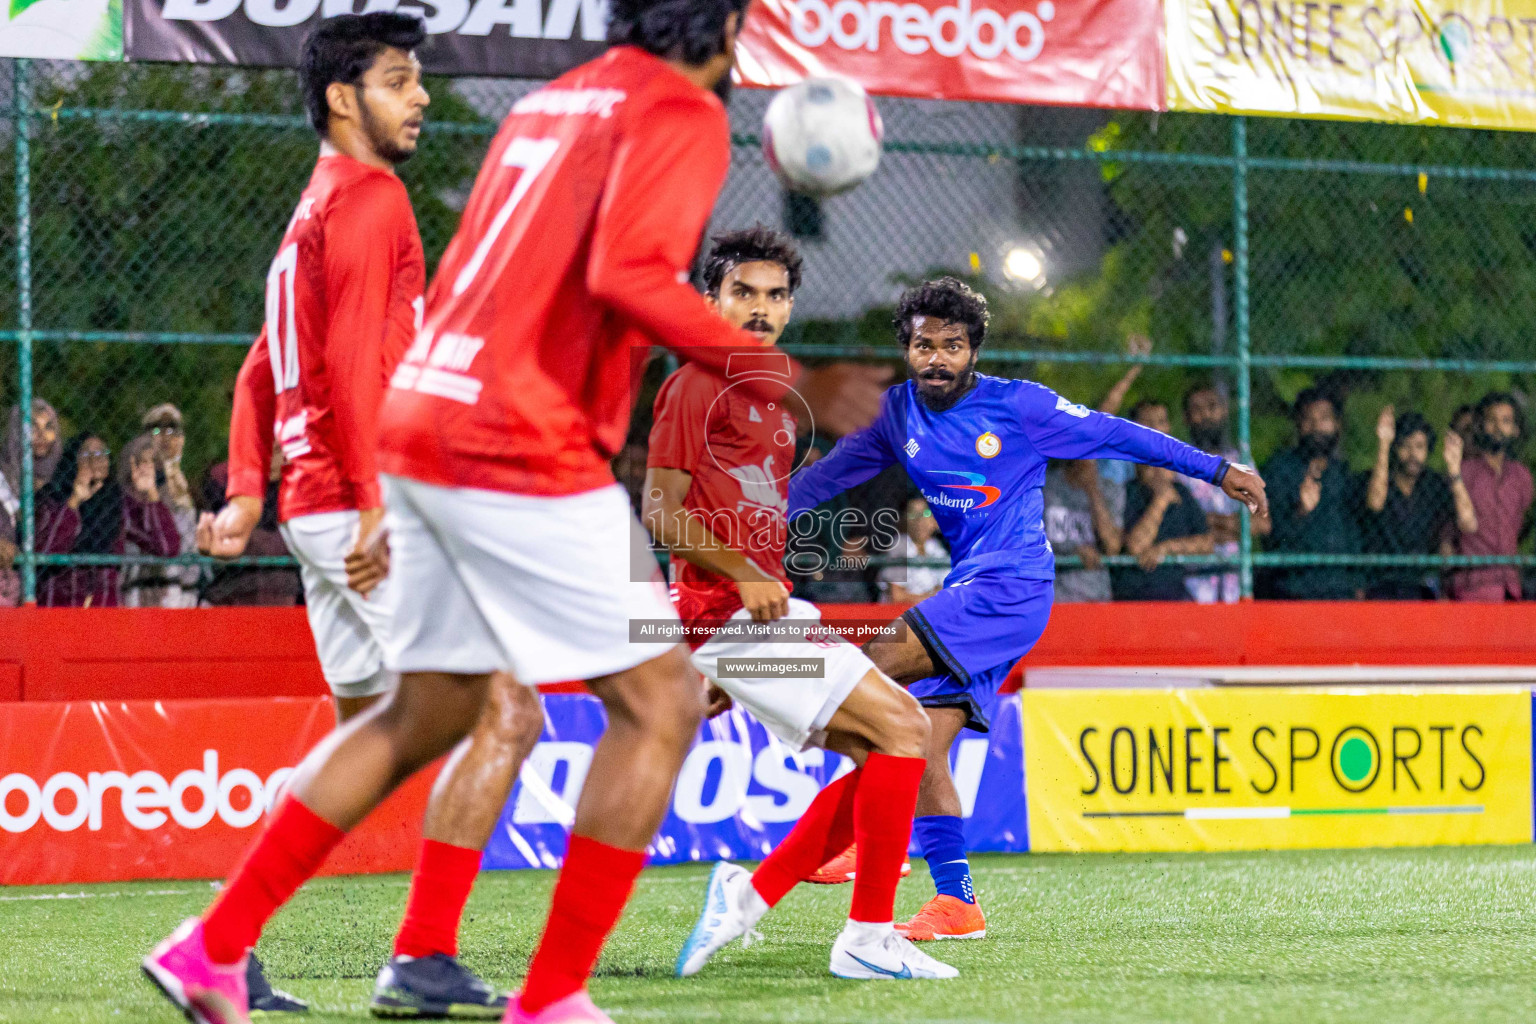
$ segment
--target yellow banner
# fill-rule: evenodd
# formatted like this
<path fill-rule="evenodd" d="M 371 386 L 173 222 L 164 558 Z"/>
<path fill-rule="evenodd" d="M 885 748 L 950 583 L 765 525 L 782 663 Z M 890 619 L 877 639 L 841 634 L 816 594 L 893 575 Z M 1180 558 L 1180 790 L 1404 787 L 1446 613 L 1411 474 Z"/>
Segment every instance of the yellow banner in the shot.
<path fill-rule="evenodd" d="M 1536 0 L 1448 0 L 1396 3 L 1377 0 L 1165 0 L 1168 63 L 1167 96 L 1170 110 L 1269 114 L 1536 130 Z"/>
<path fill-rule="evenodd" d="M 1347 692 L 1292 689 L 1192 690 L 1027 690 L 1022 696 L 1030 850 L 1039 851 L 1225 850 L 1531 842 L 1532 838 L 1531 694 L 1469 689 L 1423 692 Z"/>

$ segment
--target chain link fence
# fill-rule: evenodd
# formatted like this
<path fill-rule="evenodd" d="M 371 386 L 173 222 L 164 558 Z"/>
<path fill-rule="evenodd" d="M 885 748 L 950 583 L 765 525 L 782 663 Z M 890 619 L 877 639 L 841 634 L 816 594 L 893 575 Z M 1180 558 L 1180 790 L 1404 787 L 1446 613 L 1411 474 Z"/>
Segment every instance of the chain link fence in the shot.
<path fill-rule="evenodd" d="M 1427 597 L 1446 592 L 1448 575 L 1474 564 L 1503 566 L 1516 594 L 1531 557 L 1523 507 L 1495 550 L 1468 541 L 1445 478 L 1444 437 L 1457 410 L 1491 391 L 1508 391 L 1521 414 L 1535 376 L 1536 137 L 1517 133 L 882 99 L 888 150 L 877 176 L 850 194 L 819 202 L 781 192 L 754 137 L 769 95 L 739 90 L 731 105 L 736 158 L 713 221 L 717 230 L 763 221 L 793 230 L 806 253 L 806 274 L 788 341 L 805 359 L 852 358 L 898 363 L 888 316 L 901 287 L 936 271 L 962 275 L 989 295 L 995 319 L 981 369 L 1039 380 L 1082 403 L 1101 403 L 1128 371 L 1140 369 L 1119 407 L 1163 402 L 1174 434 L 1190 437 L 1183 401 L 1192 388 L 1210 387 L 1231 410 L 1223 447 L 1279 471 L 1298 438 L 1291 406 L 1306 388 L 1319 388 L 1340 408 L 1338 456 L 1322 471 L 1313 459 L 1280 505 L 1317 528 L 1212 521 L 1221 541 L 1210 554 L 1171 555 L 1164 563 L 1190 573 L 1232 572 L 1244 593 L 1293 597 L 1297 577 L 1322 570 L 1356 597 L 1395 580 Z M 232 570 L 191 554 L 189 515 L 218 502 L 233 378 L 261 318 L 266 265 L 313 164 L 315 146 L 290 73 L 244 69 L 0 60 L 0 128 L 12 158 L 0 161 L 0 277 L 0 394 L 6 407 L 35 408 L 40 428 L 25 458 L 19 426 L 8 430 L 3 468 L 17 551 L 13 570 L 0 575 L 0 601 L 28 600 L 77 566 L 130 564 L 194 602 L 230 582 Z M 101 438 L 116 475 L 124 452 L 168 403 L 179 411 L 179 474 L 157 474 L 163 500 L 177 505 L 179 555 L 154 541 L 62 547 L 47 535 L 47 502 L 64 485 L 48 479 L 59 445 L 82 432 Z M 446 245 L 496 122 L 536 81 L 436 80 L 421 153 L 403 167 L 431 265 Z M 1417 480 L 1387 444 L 1388 508 L 1375 512 L 1369 473 L 1379 460 L 1378 417 L 1387 408 L 1422 413 L 1437 439 Z M 1139 558 L 1096 532 L 1057 550 L 1061 567 L 1135 576 Z M 1161 489 L 1122 467 L 1098 467 L 1101 488 L 1138 508 L 1137 488 Z M 265 572 L 293 594 L 280 544 L 234 568 Z M 1464 459 L 1475 498 L 1514 501 L 1469 468 L 1483 457 L 1470 430 Z M 1322 477 L 1316 506 L 1307 511 L 1307 477 Z M 1150 353 L 1126 348 L 1134 334 L 1152 339 Z M 643 439 L 648 402 L 642 397 L 634 439 Z M 627 451 L 621 477 L 644 463 Z"/>

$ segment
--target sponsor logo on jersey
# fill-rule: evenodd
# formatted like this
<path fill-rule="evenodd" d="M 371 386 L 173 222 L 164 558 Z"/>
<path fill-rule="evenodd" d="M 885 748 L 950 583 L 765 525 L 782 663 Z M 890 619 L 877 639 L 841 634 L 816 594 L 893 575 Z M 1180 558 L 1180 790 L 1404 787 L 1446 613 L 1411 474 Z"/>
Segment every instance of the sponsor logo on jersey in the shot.
<path fill-rule="evenodd" d="M 1001 451 L 1001 443 L 999 438 L 993 433 L 989 431 L 978 436 L 975 443 L 975 449 L 981 457 L 989 459 L 994 457 Z"/>
<path fill-rule="evenodd" d="M 1089 410 L 1082 405 L 1073 403 L 1064 397 L 1058 396 L 1056 407 L 1056 411 L 1063 412 L 1078 418 L 1087 418 L 1089 415 Z"/>
<path fill-rule="evenodd" d="M 725 471 L 740 485 L 744 500 L 738 504 L 738 511 L 750 509 L 761 509 L 771 511 L 782 517 L 787 514 L 787 498 L 777 485 L 780 478 L 773 467 L 774 455 L 768 455 L 761 466 L 753 465 L 730 468 Z"/>
<path fill-rule="evenodd" d="M 1024 64 L 1039 58 L 1046 44 L 1046 24 L 1053 20 L 1056 12 L 1054 0 L 1042 0 L 1031 10 L 1021 9 L 1006 13 L 965 0 L 930 10 L 916 3 L 897 4 L 878 0 L 801 0 L 789 5 L 791 30 L 798 43 L 814 49 L 829 42 L 842 50 L 877 52 L 887 43 L 908 56 L 932 51 L 944 58 L 958 58 L 968 51 L 979 60 L 992 61 L 1006 55 Z"/>
<path fill-rule="evenodd" d="M 980 495 L 985 499 L 978 503 L 974 498 L 959 499 L 943 494 L 936 496 L 924 495 L 930 504 L 956 508 L 965 511 L 987 507 L 997 501 L 1002 496 L 999 488 L 987 484 L 985 475 L 962 471 L 934 471 L 934 473 L 941 475 L 951 475 L 965 479 L 967 483 L 940 485 L 946 490 L 955 490 L 972 492 Z"/>
<path fill-rule="evenodd" d="M 904 448 L 906 455 L 910 458 L 915 457 L 919 450 L 919 444 L 915 438 L 909 438 Z"/>

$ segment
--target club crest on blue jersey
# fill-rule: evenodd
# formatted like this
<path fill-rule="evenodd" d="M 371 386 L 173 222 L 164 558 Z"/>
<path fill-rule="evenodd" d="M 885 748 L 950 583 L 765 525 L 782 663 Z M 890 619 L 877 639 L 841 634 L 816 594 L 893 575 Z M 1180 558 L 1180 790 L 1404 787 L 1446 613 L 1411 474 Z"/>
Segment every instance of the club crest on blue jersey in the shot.
<path fill-rule="evenodd" d="M 1001 450 L 1001 442 L 997 435 L 988 430 L 976 438 L 975 449 L 981 457 L 990 459 L 998 455 Z"/>

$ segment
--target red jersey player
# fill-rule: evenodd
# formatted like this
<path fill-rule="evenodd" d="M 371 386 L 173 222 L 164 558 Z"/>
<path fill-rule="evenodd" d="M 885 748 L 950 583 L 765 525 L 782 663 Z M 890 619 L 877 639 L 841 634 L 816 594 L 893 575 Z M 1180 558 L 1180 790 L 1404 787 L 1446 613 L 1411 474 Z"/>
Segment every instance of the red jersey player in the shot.
<path fill-rule="evenodd" d="M 378 411 L 388 373 L 399 360 L 421 316 L 425 271 L 421 245 L 407 193 L 392 167 L 412 155 L 427 98 L 412 50 L 425 36 L 421 20 L 413 16 L 384 13 L 328 19 L 305 43 L 303 75 L 313 123 L 322 140 L 321 154 L 267 274 L 266 325 L 250 351 L 237 381 L 230 445 L 229 506 L 202 526 L 204 549 L 223 556 L 240 555 L 260 514 L 275 437 L 284 458 L 278 516 L 285 541 L 300 563 L 309 618 L 324 675 L 335 697 L 339 723 L 350 720 L 383 697 L 396 678 L 383 667 L 382 638 L 389 625 L 382 603 L 348 588 L 343 561 L 361 533 L 376 523 L 382 506 L 375 455 Z M 507 1001 L 455 960 L 457 923 L 514 776 L 543 727 L 535 693 L 502 676 L 491 712 L 444 774 L 428 811 L 423 846 L 394 956 L 381 972 L 373 1006 L 395 1014 L 434 1015 L 453 1007 L 458 1013 L 498 1017 Z M 253 1009 L 302 1009 L 303 1004 L 269 990 L 252 956 L 247 977 Z M 224 952 L 230 960 L 245 954 L 239 946 Z"/>
<path fill-rule="evenodd" d="M 663 383 L 656 400 L 645 487 L 645 520 L 656 538 L 676 556 L 675 588 L 679 611 L 697 645 L 692 661 L 702 673 L 795 751 L 814 745 L 850 755 L 860 767 L 826 787 L 756 873 L 722 862 L 711 872 L 705 908 L 676 962 L 679 976 L 695 975 L 713 954 L 749 930 L 799 881 L 856 838 L 858 863 L 849 921 L 833 945 L 829 970 L 838 977 L 857 979 L 955 978 L 957 970 L 926 955 L 894 931 L 893 907 L 910 836 L 929 732 L 928 718 L 917 700 L 881 673 L 863 652 L 841 637 L 823 631 L 816 606 L 790 597 L 784 568 L 788 479 L 793 469 L 797 423 L 784 402 L 765 402 L 742 387 L 755 374 L 774 374 L 773 360 L 738 359 L 726 380 L 686 364 Z M 773 345 L 787 324 L 800 278 L 801 259 L 789 239 L 762 226 L 718 237 L 704 270 L 709 302 L 729 321 Z M 817 665 L 811 676 L 745 675 L 720 671 L 723 658 L 779 662 L 794 658 Z M 772 636 L 750 624 L 776 622 Z"/>
<path fill-rule="evenodd" d="M 330 849 L 401 781 L 459 742 L 482 715 L 491 672 L 510 669 L 526 685 L 582 677 L 605 704 L 608 724 L 585 782 L 547 926 L 507 1020 L 517 1022 L 609 1021 L 586 997 L 585 979 L 628 898 L 701 715 L 703 694 L 683 647 L 630 643 L 632 621 L 676 624 L 654 557 L 607 463 L 623 441 L 633 400 L 630 367 L 649 345 L 659 341 L 723 371 L 730 351 L 756 342 L 714 316 L 687 284 L 687 269 L 730 161 L 728 120 L 714 89 L 727 82 L 746 0 L 614 0 L 609 6 L 610 52 L 517 102 L 497 135 L 428 295 L 424 326 L 393 376 L 381 415 L 380 448 L 392 549 L 386 665 L 403 673 L 389 704 L 340 728 L 296 769 L 287 797 L 207 915 L 184 924 L 149 960 L 187 993 L 185 1003 L 217 1024 L 244 1020 L 243 991 L 222 963 L 255 940 L 263 923 L 323 862 Z M 879 409 L 880 376 L 844 371 L 807 377 L 800 389 L 822 419 L 839 412 L 868 423 Z M 783 395 L 781 381 L 757 387 L 764 399 Z"/>

